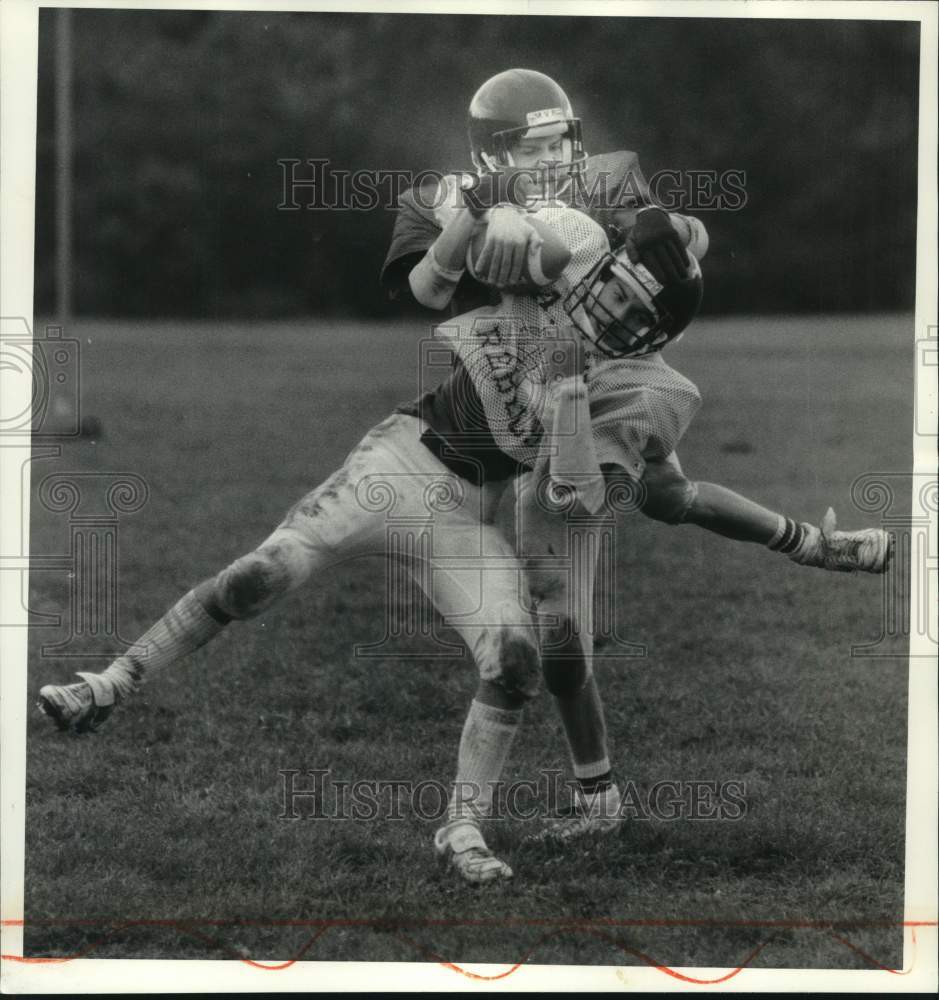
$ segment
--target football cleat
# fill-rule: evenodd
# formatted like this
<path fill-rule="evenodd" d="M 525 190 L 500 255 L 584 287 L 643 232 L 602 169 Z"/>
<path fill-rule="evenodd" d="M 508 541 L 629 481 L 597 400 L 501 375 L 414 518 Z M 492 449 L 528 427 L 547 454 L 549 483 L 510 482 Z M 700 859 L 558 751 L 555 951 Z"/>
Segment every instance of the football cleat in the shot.
<path fill-rule="evenodd" d="M 68 685 L 46 685 L 40 689 L 38 706 L 42 712 L 53 720 L 60 731 L 73 730 L 80 733 L 96 730 L 106 719 L 113 709 L 115 701 L 109 684 L 98 675 L 78 673 L 84 680 Z"/>
<path fill-rule="evenodd" d="M 796 551 L 790 554 L 789 558 L 801 565 L 811 566 L 833 571 L 850 572 L 860 571 L 878 574 L 884 573 L 889 565 L 892 549 L 892 536 L 883 529 L 871 528 L 849 531 L 835 531 L 836 517 L 833 509 L 829 508 L 819 527 L 807 524 L 802 525 L 805 535 L 802 543 Z"/>
<path fill-rule="evenodd" d="M 571 806 L 550 821 L 549 827 L 537 839 L 560 842 L 567 842 L 590 834 L 606 834 L 619 830 L 623 820 L 620 814 L 621 796 L 617 786 L 614 784 L 601 791 L 591 794 L 586 794 L 578 791 Z"/>
<path fill-rule="evenodd" d="M 434 840 L 434 845 L 438 858 L 449 863 L 467 883 L 476 885 L 511 879 L 513 875 L 512 869 L 494 855 L 486 845 L 479 827 L 475 823 L 465 820 L 457 820 L 437 829 Z"/>

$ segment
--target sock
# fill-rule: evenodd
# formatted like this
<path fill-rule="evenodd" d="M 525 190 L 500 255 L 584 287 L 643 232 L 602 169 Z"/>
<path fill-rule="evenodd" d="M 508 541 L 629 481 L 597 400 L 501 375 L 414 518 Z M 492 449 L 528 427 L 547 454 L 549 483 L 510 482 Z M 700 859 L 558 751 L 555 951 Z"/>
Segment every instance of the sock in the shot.
<path fill-rule="evenodd" d="M 606 757 L 601 760 L 590 764 L 573 764 L 574 774 L 578 784 L 579 792 L 584 795 L 592 795 L 607 789 L 612 786 L 612 778 L 610 761 Z"/>
<path fill-rule="evenodd" d="M 461 819 L 477 820 L 491 814 L 494 783 L 499 780 L 522 715 L 522 710 L 500 709 L 473 699 L 465 722 L 459 746 L 457 773 L 448 809 L 449 822 Z"/>
<path fill-rule="evenodd" d="M 588 780 L 595 778 L 610 769 L 607 736 L 603 706 L 595 678 L 591 673 L 584 685 L 572 695 L 565 697 L 555 696 L 555 701 L 564 729 L 570 753 L 570 758 L 575 778 Z"/>
<path fill-rule="evenodd" d="M 126 652 L 117 659 L 100 675 L 82 675 L 91 684 L 97 704 L 108 704 L 107 698 L 110 690 L 111 702 L 127 697 L 137 689 L 147 669 L 168 666 L 199 648 L 220 632 L 226 623 L 210 614 L 191 590 L 185 595 Z M 98 683 L 88 679 L 97 677 Z"/>
<path fill-rule="evenodd" d="M 769 549 L 788 555 L 799 549 L 805 537 L 805 530 L 803 526 L 779 514 L 779 526 L 773 536 L 766 544 Z"/>

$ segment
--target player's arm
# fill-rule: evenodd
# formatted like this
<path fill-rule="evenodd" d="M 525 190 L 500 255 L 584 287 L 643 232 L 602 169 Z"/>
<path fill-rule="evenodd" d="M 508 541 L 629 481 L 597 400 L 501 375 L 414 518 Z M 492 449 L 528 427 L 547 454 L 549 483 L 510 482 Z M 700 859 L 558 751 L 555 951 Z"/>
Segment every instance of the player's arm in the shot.
<path fill-rule="evenodd" d="M 487 214 L 486 237 L 482 250 L 474 264 L 474 270 L 481 281 L 498 289 L 512 288 L 532 275 L 544 273 L 542 262 L 547 246 L 551 251 L 550 259 L 554 261 L 563 258 L 565 267 L 570 254 L 563 240 L 555 232 L 512 205 L 499 205 Z"/>
<path fill-rule="evenodd" d="M 637 259 L 663 284 L 678 280 L 687 273 L 689 252 L 699 261 L 706 253 L 710 242 L 706 229 L 697 217 L 668 212 L 653 205 L 640 207 L 623 210 L 614 214 L 614 223 L 617 229 L 624 234 L 626 244 L 635 251 Z"/>
<path fill-rule="evenodd" d="M 570 261 L 572 252 L 565 239 L 555 228 L 532 214 L 523 212 L 510 206 L 500 206 L 487 213 L 484 244 L 478 258 L 474 260 L 473 271 L 484 283 L 502 290 L 508 289 L 517 292 L 521 285 L 531 289 L 542 288 L 553 283 L 562 273 Z"/>
<path fill-rule="evenodd" d="M 447 178 L 441 178 L 404 192 L 400 200 L 395 217 L 393 233 L 380 276 L 380 281 L 389 299 L 393 301 L 405 301 L 413 297 L 409 282 L 409 274 L 440 235 L 442 226 L 439 209 L 448 197 Z"/>
<path fill-rule="evenodd" d="M 481 177 L 449 175 L 433 180 L 402 194 L 391 242 L 381 274 L 381 281 L 391 299 L 412 296 L 420 305 L 441 311 L 448 306 L 461 282 L 466 262 L 466 250 L 476 222 L 492 208 L 503 203 L 524 200 L 526 193 L 525 185 L 512 180 L 516 175 L 499 174 Z M 516 258 L 500 257 L 492 263 L 497 272 L 503 266 L 511 271 L 519 268 L 533 231 L 499 209 L 493 213 L 492 234 L 501 234 L 517 247 Z"/>
<path fill-rule="evenodd" d="M 528 267 L 541 272 L 541 256 L 545 235 L 544 228 L 531 225 L 530 217 L 520 209 L 528 202 L 532 188 L 532 177 L 530 171 L 508 171 L 471 178 L 471 183 L 460 192 L 463 205 L 458 218 L 451 219 L 414 276 L 421 294 L 426 294 L 436 302 L 447 300 L 447 282 L 450 286 L 450 297 L 463 272 L 467 248 L 474 232 L 474 223 L 486 222 L 483 248 L 474 258 L 473 275 L 483 283 L 499 289 L 511 288 L 525 278 Z M 548 246 L 553 252 L 549 259 L 556 260 L 567 251 L 554 233 L 550 233 Z M 467 213 L 474 222 L 466 221 Z"/>
<path fill-rule="evenodd" d="M 464 273 L 468 249 L 476 229 L 484 217 L 486 226 L 486 239 L 473 269 L 478 280 L 497 288 L 504 288 L 517 284 L 527 267 L 539 268 L 544 239 L 540 231 L 513 206 L 500 204 L 486 211 L 483 218 L 475 214 L 467 207 L 458 209 L 432 246 L 409 274 L 410 289 L 419 303 L 431 308 L 442 309 L 448 305 Z M 557 256 L 568 253 L 561 239 L 551 231 L 551 247 Z"/>
<path fill-rule="evenodd" d="M 779 515 L 727 488 L 713 483 L 690 481 L 684 474 L 676 456 L 673 451 L 668 457 L 651 459 L 646 464 L 642 480 L 644 491 L 642 510 L 648 517 L 670 524 L 690 523 L 735 540 L 767 544 L 779 527 Z"/>
<path fill-rule="evenodd" d="M 653 210 L 664 215 L 682 246 L 700 261 L 706 254 L 709 247 L 709 235 L 703 222 L 696 217 L 674 212 L 667 212 L 652 203 L 635 208 L 624 209 L 614 213 L 613 220 L 616 228 L 628 235 L 638 221 L 639 213 Z M 658 216 L 659 228 L 662 235 L 671 238 L 671 234 L 665 231 L 662 218 Z"/>
<path fill-rule="evenodd" d="M 525 201 L 530 183 L 523 175 L 502 173 L 475 177 L 467 174 L 468 183 L 454 192 L 457 202 L 448 207 L 442 231 L 409 275 L 410 288 L 418 302 L 432 309 L 443 309 L 448 305 L 464 273 L 468 248 L 477 223 L 485 217 L 487 221 L 486 242 L 475 269 L 480 281 L 500 287 L 505 283 L 516 281 L 521 273 L 533 232 L 518 216 L 515 206 Z"/>
<path fill-rule="evenodd" d="M 717 483 L 695 482 L 686 477 L 673 451 L 667 458 L 648 459 L 639 486 L 640 510 L 648 517 L 666 524 L 692 524 L 734 541 L 755 543 L 786 556 L 799 565 L 846 572 L 883 573 L 891 562 L 891 542 L 889 535 L 882 528 L 864 528 L 854 531 L 835 531 L 835 512 L 830 508 L 819 526 L 794 520 Z M 619 465 L 603 464 L 602 469 L 608 492 L 619 485 L 629 495 L 636 493 L 636 480 Z"/>
<path fill-rule="evenodd" d="M 477 221 L 466 206 L 455 211 L 438 236 L 408 275 L 408 283 L 414 297 L 420 304 L 432 309 L 442 310 L 449 304 L 464 272 L 467 248 Z"/>
<path fill-rule="evenodd" d="M 542 219 L 529 215 L 526 219 L 527 223 L 535 230 L 536 236 L 533 241 L 532 252 L 534 263 L 540 271 L 543 270 L 542 261 L 551 260 L 551 270 L 563 270 L 571 260 L 572 250 L 565 240 L 556 229 Z"/>
<path fill-rule="evenodd" d="M 889 564 L 891 553 L 891 539 L 880 527 L 849 531 L 835 531 L 835 513 L 830 507 L 820 526 L 793 520 L 719 484 L 707 482 L 692 482 L 685 477 L 673 452 L 667 459 L 647 462 L 643 477 L 644 495 L 641 509 L 647 516 L 672 524 L 692 524 L 733 540 L 759 544 L 787 556 L 797 564 L 837 571 L 883 573 Z"/>
<path fill-rule="evenodd" d="M 668 213 L 670 222 L 677 233 L 686 250 L 690 253 L 699 261 L 705 256 L 709 247 L 709 238 L 707 230 L 703 222 L 696 217 L 677 213 Z"/>
<path fill-rule="evenodd" d="M 647 517 L 672 525 L 693 524 L 732 539 L 770 545 L 785 520 L 778 514 L 718 484 L 691 481 L 685 476 L 675 451 L 701 404 L 697 388 L 658 357 L 645 361 L 607 361 L 595 372 L 590 412 L 608 487 L 620 482 L 627 488 L 635 489 L 635 480 L 641 480 L 641 510 Z"/>
<path fill-rule="evenodd" d="M 634 152 L 620 152 L 595 158 L 594 171 L 605 172 L 609 178 L 614 201 L 619 206 L 606 221 L 623 236 L 636 252 L 638 258 L 663 285 L 684 274 L 688 264 L 687 252 L 700 261 L 707 252 L 709 241 L 706 228 L 697 217 L 666 211 L 657 205 L 639 164 L 638 158 Z"/>

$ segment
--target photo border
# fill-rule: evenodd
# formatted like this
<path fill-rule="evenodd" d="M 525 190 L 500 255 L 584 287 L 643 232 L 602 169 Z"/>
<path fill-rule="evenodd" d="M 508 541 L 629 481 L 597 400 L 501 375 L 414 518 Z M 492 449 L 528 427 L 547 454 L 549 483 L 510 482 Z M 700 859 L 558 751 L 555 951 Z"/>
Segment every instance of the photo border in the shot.
<path fill-rule="evenodd" d="M 522 965 L 509 973 L 506 966 L 438 963 L 296 962 L 273 977 L 261 962 L 23 958 L 27 627 L 20 597 L 20 574 L 0 574 L 1 620 L 21 623 L 0 630 L 0 722 L 3 734 L 0 809 L 2 820 L 0 959 L 3 992 L 75 993 L 109 991 L 301 991 L 375 989 L 378 971 L 382 990 L 474 989 L 483 986 L 513 990 L 687 990 L 692 983 L 721 984 L 721 989 L 901 992 L 936 989 L 937 981 L 937 790 L 939 786 L 936 649 L 926 634 L 910 634 L 904 942 L 902 970 L 729 969 Z M 149 5 L 160 10 L 356 12 L 624 17 L 789 18 L 920 22 L 919 158 L 915 328 L 917 344 L 934 337 L 937 326 L 937 13 L 936 4 L 913 2 L 776 2 L 772 0 L 703 0 L 584 2 L 511 2 L 263 3 L 174 1 Z M 36 143 L 38 14 L 40 7 L 146 9 L 144 4 L 112 2 L 50 2 L 6 0 L 0 6 L 0 82 L 3 94 L 0 128 L 0 233 L 0 317 L 25 317 L 32 326 Z M 29 524 L 29 480 L 19 496 L 23 450 L 0 441 L 0 480 L 4 485 L 0 551 Z M 914 420 L 925 414 L 936 427 L 936 373 L 918 355 L 913 428 L 914 476 L 936 474 L 936 436 Z M 926 597 L 913 560 L 910 584 L 911 607 Z M 19 384 L 5 377 L 5 391 L 20 391 L 28 408 L 31 388 L 27 374 Z M 937 514 L 931 510 L 928 537 L 936 540 Z M 914 494 L 912 515 L 923 520 Z M 932 634 L 938 608 L 932 604 Z"/>

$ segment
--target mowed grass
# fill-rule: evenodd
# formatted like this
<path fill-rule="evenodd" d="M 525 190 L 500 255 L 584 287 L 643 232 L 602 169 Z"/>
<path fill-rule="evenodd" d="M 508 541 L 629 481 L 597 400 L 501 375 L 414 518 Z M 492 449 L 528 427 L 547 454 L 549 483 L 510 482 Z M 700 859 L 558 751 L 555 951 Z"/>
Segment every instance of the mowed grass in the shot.
<path fill-rule="evenodd" d="M 758 547 L 624 515 L 618 524 L 616 612 L 618 634 L 647 647 L 646 657 L 598 660 L 617 776 L 645 790 L 661 780 L 744 781 L 747 811 L 737 822 L 635 820 L 615 836 L 554 848 L 526 840 L 538 823 L 494 822 L 491 842 L 517 872 L 512 885 L 473 890 L 434 864 L 431 843 L 435 823 L 415 816 L 370 822 L 281 819 L 281 769 L 331 769 L 335 780 L 452 779 L 462 722 L 477 679 L 470 659 L 443 655 L 429 640 L 411 639 L 377 658 L 356 658 L 352 644 L 380 641 L 385 621 L 384 574 L 378 561 L 351 562 L 253 622 L 235 625 L 185 663 L 156 677 L 95 736 L 65 737 L 33 710 L 28 733 L 26 944 L 28 955 L 92 954 L 102 958 L 223 958 L 473 962 L 861 968 L 900 965 L 902 937 L 907 665 L 903 658 L 852 658 L 852 646 L 878 640 L 885 581 L 804 569 Z M 50 471 L 135 472 L 150 485 L 147 505 L 120 520 L 118 618 L 121 636 L 132 641 L 186 590 L 262 540 L 295 500 L 334 469 L 367 428 L 417 391 L 419 327 L 319 321 L 302 324 L 240 325 L 77 323 L 70 332 L 83 344 L 83 407 L 104 429 L 97 439 L 67 443 L 60 458 L 33 463 L 33 487 Z M 690 476 L 722 482 L 797 518 L 818 520 L 831 502 L 848 528 L 873 521 L 851 506 L 850 485 L 862 473 L 907 471 L 911 462 L 913 331 L 909 317 L 702 320 L 669 354 L 670 362 L 698 383 L 706 403 L 679 451 Z M 107 664 L 39 654 L 68 635 L 68 582 L 65 571 L 41 571 L 31 575 L 31 608 L 63 615 L 63 627 L 34 629 L 29 668 L 30 703 L 42 684 Z M 507 771 L 508 780 L 568 767 L 565 741 L 549 698 L 543 695 L 528 711 Z M 68 552 L 68 520 L 33 503 L 32 554 Z M 794 925 L 829 921 L 836 931 Z"/>

